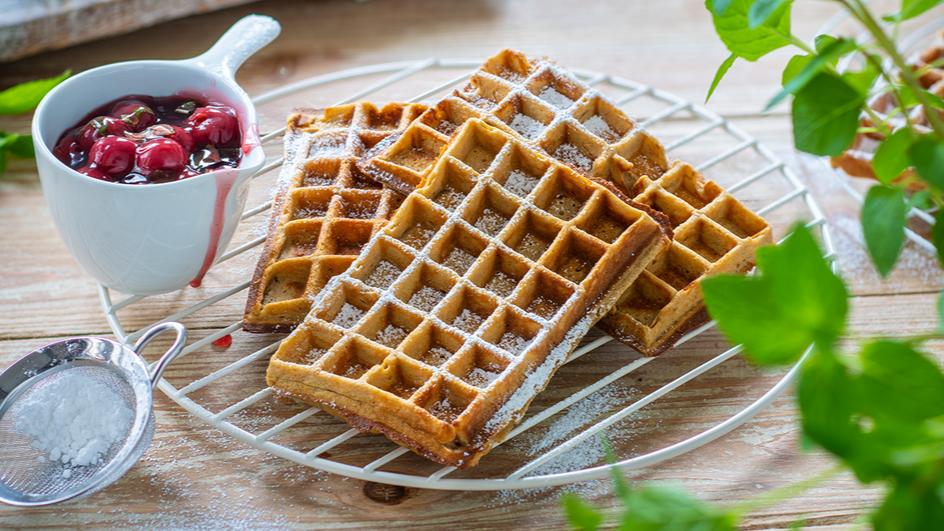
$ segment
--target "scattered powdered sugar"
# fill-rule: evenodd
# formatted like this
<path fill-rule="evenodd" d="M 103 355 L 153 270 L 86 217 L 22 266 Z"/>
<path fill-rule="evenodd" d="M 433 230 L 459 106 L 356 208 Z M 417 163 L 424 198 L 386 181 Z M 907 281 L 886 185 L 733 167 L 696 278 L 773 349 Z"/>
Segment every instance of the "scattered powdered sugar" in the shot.
<path fill-rule="evenodd" d="M 492 236 L 498 235 L 504 227 L 508 221 L 508 219 L 496 211 L 486 207 L 473 225 L 480 230 Z"/>
<path fill-rule="evenodd" d="M 517 355 L 524 351 L 525 347 L 532 341 L 530 340 L 509 332 L 505 332 L 499 340 L 498 346 L 512 354 Z"/>
<path fill-rule="evenodd" d="M 381 260 L 376 267 L 364 281 L 366 285 L 382 289 L 391 286 L 398 276 L 401 271 L 398 267 L 386 260 Z"/>
<path fill-rule="evenodd" d="M 599 115 L 595 115 L 584 122 L 583 125 L 587 130 L 609 142 L 611 142 L 618 139 L 618 133 L 610 127 L 608 123 Z"/>
<path fill-rule="evenodd" d="M 379 342 L 391 348 L 395 348 L 405 339 L 408 334 L 406 330 L 393 324 L 387 324 L 378 334 L 376 338 Z"/>
<path fill-rule="evenodd" d="M 534 140 L 540 135 L 543 129 L 544 125 L 540 122 L 529 116 L 522 113 L 518 113 L 514 117 L 509 126 L 528 140 Z"/>
<path fill-rule="evenodd" d="M 467 308 L 463 308 L 463 310 L 457 315 L 452 324 L 458 328 L 469 333 L 474 332 L 484 320 L 483 317 Z"/>
<path fill-rule="evenodd" d="M 99 464 L 112 446 L 126 437 L 130 430 L 134 417 L 133 411 L 112 388 L 85 371 L 105 369 L 70 368 L 37 383 L 16 405 L 20 409 L 14 421 L 14 430 L 30 438 L 32 447 L 47 454 L 49 460 L 59 462 L 68 467 L 85 466 Z M 62 477 L 71 477 L 73 471 L 66 469 Z"/>
<path fill-rule="evenodd" d="M 495 372 L 479 367 L 475 367 L 465 377 L 466 381 L 477 387 L 484 388 L 491 384 L 502 372 Z"/>
<path fill-rule="evenodd" d="M 424 285 L 412 295 L 409 301 L 409 304 L 423 311 L 428 312 L 432 310 L 435 306 L 445 295 L 445 293 L 434 288 Z"/>
<path fill-rule="evenodd" d="M 516 169 L 510 172 L 504 186 L 508 191 L 520 197 L 526 197 L 536 185 L 539 179 L 521 170 Z"/>
<path fill-rule="evenodd" d="M 309 153 L 309 158 L 340 158 L 346 154 L 346 137 L 341 135 L 333 134 L 330 135 L 324 134 L 322 135 L 317 135 L 313 138 Z"/>
<path fill-rule="evenodd" d="M 551 85 L 546 85 L 541 91 L 538 96 L 543 100 L 559 108 L 564 109 L 569 107 L 575 101 L 558 91 Z"/>
<path fill-rule="evenodd" d="M 364 310 L 345 302 L 339 312 L 334 318 L 332 322 L 344 328 L 352 328 L 364 314 Z"/>
<path fill-rule="evenodd" d="M 592 160 L 588 157 L 574 145 L 570 143 L 562 143 L 555 152 L 554 156 L 566 164 L 571 166 L 579 170 L 586 172 L 590 170 L 592 166 Z"/>
<path fill-rule="evenodd" d="M 508 398 L 483 427 L 486 432 L 493 433 L 508 423 L 514 422 L 523 414 L 522 410 L 547 384 L 553 374 L 585 335 L 595 320 L 594 315 L 586 315 L 568 331 L 562 341 L 555 346 L 548 354 L 542 363 L 530 371 L 516 391 Z M 546 330 L 543 330 L 535 340 L 539 339 L 541 335 L 546 334 Z"/>

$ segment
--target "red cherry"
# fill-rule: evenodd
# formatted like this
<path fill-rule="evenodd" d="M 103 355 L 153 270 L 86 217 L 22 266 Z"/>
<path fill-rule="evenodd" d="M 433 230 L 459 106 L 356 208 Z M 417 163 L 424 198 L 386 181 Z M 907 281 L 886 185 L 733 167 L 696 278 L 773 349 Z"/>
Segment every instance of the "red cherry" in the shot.
<path fill-rule="evenodd" d="M 194 145 L 193 137 L 187 130 L 181 127 L 164 124 L 160 124 L 150 127 L 144 131 L 144 138 L 149 139 L 163 137 L 171 139 L 179 143 L 188 154 L 192 152 Z"/>
<path fill-rule="evenodd" d="M 105 181 L 110 181 L 109 176 L 104 172 L 98 168 L 87 165 L 79 168 L 76 171 L 93 178 Z"/>
<path fill-rule="evenodd" d="M 149 175 L 156 171 L 178 174 L 184 167 L 187 160 L 187 154 L 181 144 L 171 139 L 162 137 L 146 141 L 137 148 L 137 164 L 143 175 Z"/>
<path fill-rule="evenodd" d="M 56 158 L 68 165 L 71 165 L 74 155 L 78 154 L 79 148 L 73 133 L 66 133 L 59 141 L 53 150 L 53 153 Z"/>
<path fill-rule="evenodd" d="M 212 342 L 213 347 L 223 349 L 227 348 L 231 346 L 233 340 L 232 335 L 228 334 L 217 339 Z"/>
<path fill-rule="evenodd" d="M 156 114 L 148 105 L 139 100 L 130 99 L 128 100 L 122 100 L 113 105 L 110 112 L 111 116 L 123 121 L 128 124 L 130 129 L 134 131 L 140 131 L 148 127 L 156 122 Z"/>
<path fill-rule="evenodd" d="M 84 151 L 89 150 L 94 142 L 100 138 L 111 135 L 122 136 L 129 128 L 128 124 L 114 117 L 100 116 L 91 120 L 80 128 L 76 134 L 76 140 L 80 148 Z"/>
<path fill-rule="evenodd" d="M 89 160 L 99 169 L 110 175 L 122 175 L 128 173 L 133 167 L 137 145 L 133 141 L 126 138 L 114 136 L 107 136 L 96 141 L 89 151 Z"/>
<path fill-rule="evenodd" d="M 187 122 L 195 143 L 201 146 L 209 144 L 219 147 L 228 145 L 238 137 L 238 123 L 233 110 L 228 107 L 208 106 L 210 107 L 199 107 L 188 117 Z"/>

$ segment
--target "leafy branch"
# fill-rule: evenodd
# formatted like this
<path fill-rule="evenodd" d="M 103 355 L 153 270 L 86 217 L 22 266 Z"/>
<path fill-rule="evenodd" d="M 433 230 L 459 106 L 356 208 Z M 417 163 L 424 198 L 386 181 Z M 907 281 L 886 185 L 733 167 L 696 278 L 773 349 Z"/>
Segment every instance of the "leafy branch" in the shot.
<path fill-rule="evenodd" d="M 918 530 L 944 527 L 944 373 L 938 363 L 922 349 L 927 341 L 944 338 L 944 296 L 937 302 L 939 329 L 909 337 L 864 339 L 852 353 L 838 346 L 846 336 L 849 294 L 843 280 L 834 273 L 811 232 L 799 223 L 780 245 L 759 249 L 755 276 L 722 275 L 704 279 L 700 284 L 708 310 L 722 332 L 733 342 L 743 344 L 747 358 L 759 366 L 786 366 L 801 363 L 795 392 L 804 441 L 829 453 L 837 460 L 837 466 L 802 482 L 726 508 L 712 506 L 678 489 L 648 485 L 631 489 L 614 470 L 615 495 L 622 501 L 620 529 L 733 529 L 746 513 L 795 495 L 841 470 L 850 470 L 861 483 L 882 485 L 886 496 L 869 517 L 875 529 Z M 879 182 L 868 191 L 861 213 L 862 230 L 872 262 L 883 277 L 892 271 L 903 248 L 908 212 L 913 208 L 938 208 L 931 238 L 943 263 L 944 259 L 944 100 L 921 85 L 919 78 L 927 71 L 908 65 L 895 43 L 899 24 L 942 4 L 944 0 L 903 0 L 899 11 L 880 18 L 891 26 L 890 33 L 861 0 L 833 0 L 859 23 L 870 38 L 864 41 L 819 34 L 812 48 L 790 32 L 791 0 L 705 0 L 716 30 L 730 54 L 719 67 L 707 92 L 709 99 L 737 59 L 754 62 L 774 51 L 791 45 L 799 49 L 784 68 L 781 90 L 767 104 L 769 110 L 790 98 L 795 148 L 814 155 L 837 156 L 849 149 L 859 134 L 868 134 L 881 140 L 870 164 Z M 577 529 L 595 529 L 604 524 L 602 513 L 573 495 L 562 499 L 569 522 Z M 838 70 L 839 60 L 859 57 L 860 70 Z M 926 125 L 911 119 L 911 112 L 921 106 Z M 891 99 L 890 109 L 872 108 L 878 98 Z"/>
<path fill-rule="evenodd" d="M 51 78 L 32 81 L 16 85 L 0 92 L 0 115 L 15 115 L 27 113 L 36 108 L 46 93 L 71 75 L 71 71 L 67 70 L 58 76 Z M 8 155 L 22 158 L 32 158 L 34 153 L 32 138 L 29 134 L 20 134 L 0 131 L 0 177 L 5 173 Z"/>

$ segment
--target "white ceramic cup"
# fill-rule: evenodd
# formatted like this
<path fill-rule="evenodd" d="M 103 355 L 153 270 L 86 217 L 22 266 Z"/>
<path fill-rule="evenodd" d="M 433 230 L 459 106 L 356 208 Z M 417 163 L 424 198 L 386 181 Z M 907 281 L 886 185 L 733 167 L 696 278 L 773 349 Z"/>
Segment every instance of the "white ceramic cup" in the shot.
<path fill-rule="evenodd" d="M 172 291 L 202 279 L 203 274 L 224 252 L 242 215 L 251 177 L 264 164 L 265 156 L 260 145 L 256 112 L 250 98 L 234 81 L 235 72 L 247 58 L 273 40 L 280 33 L 280 25 L 271 17 L 252 15 L 239 20 L 206 53 L 191 59 L 176 61 L 145 60 L 117 63 L 94 68 L 68 79 L 47 94 L 35 112 L 32 127 L 38 169 L 47 203 L 58 229 L 69 250 L 85 271 L 105 286 L 130 294 L 148 295 Z M 108 182 L 85 176 L 56 159 L 51 150 L 62 133 L 94 109 L 126 95 L 168 96 L 179 93 L 192 94 L 231 105 L 237 112 L 243 141 L 243 156 L 237 168 L 226 168 L 178 181 L 159 184 L 131 185 Z"/>

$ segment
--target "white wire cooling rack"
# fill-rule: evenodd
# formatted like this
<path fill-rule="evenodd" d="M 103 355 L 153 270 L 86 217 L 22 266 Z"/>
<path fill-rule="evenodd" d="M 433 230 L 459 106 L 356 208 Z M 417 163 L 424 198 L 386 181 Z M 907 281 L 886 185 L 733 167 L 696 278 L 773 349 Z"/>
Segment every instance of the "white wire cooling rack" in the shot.
<path fill-rule="evenodd" d="M 938 17 L 927 22 L 916 29 L 900 40 L 899 45 L 900 52 L 907 58 L 925 49 L 930 43 L 930 39 L 944 29 L 944 17 Z M 864 202 L 864 191 L 876 182 L 866 179 L 851 177 L 840 169 L 836 169 L 829 165 L 828 160 L 824 158 L 823 162 L 838 178 L 844 190 L 861 206 Z M 930 228 L 934 223 L 934 216 L 928 211 L 913 207 L 909 212 L 909 224 L 913 227 L 919 227 Z M 938 252 L 931 241 L 911 228 L 906 227 L 905 231 L 907 238 L 920 248 L 934 255 Z M 818 34 L 826 33 L 830 34 L 849 17 L 844 10 L 819 29 Z M 855 56 L 847 56 L 836 66 L 841 71 L 845 71 L 855 66 L 859 58 Z M 866 34 L 862 34 L 856 39 L 863 43 L 871 41 L 871 37 Z M 891 66 L 887 61 L 885 66 Z"/>
<path fill-rule="evenodd" d="M 229 364 L 187 384 L 172 385 L 165 375 L 158 388 L 190 413 L 243 443 L 303 465 L 354 478 L 410 487 L 458 490 L 496 490 L 552 486 L 604 477 L 609 467 L 601 463 L 574 470 L 545 474 L 545 465 L 663 397 L 737 356 L 742 347 L 729 347 L 691 369 L 683 369 L 660 388 L 623 406 L 601 420 L 593 419 L 568 438 L 511 467 L 502 461 L 501 472 L 487 477 L 467 478 L 450 466 L 430 472 L 406 472 L 395 466 L 409 451 L 390 443 L 365 465 L 352 465 L 337 458 L 363 435 L 352 429 L 317 443 L 315 447 L 298 449 L 274 441 L 280 434 L 324 412 L 301 406 L 287 418 L 258 431 L 238 425 L 232 419 L 273 394 L 259 374 L 244 378 L 249 365 L 264 361 L 278 347 L 278 341 L 245 355 L 235 356 Z M 601 92 L 618 91 L 620 96 L 610 96 L 623 108 L 643 98 L 651 102 L 654 109 L 638 122 L 641 128 L 651 129 L 665 123 L 693 123 L 665 144 L 670 155 L 709 135 L 725 137 L 727 144 L 696 165 L 703 172 L 746 154 L 754 157 L 742 174 L 732 175 L 728 189 L 737 196 L 749 187 L 766 193 L 770 201 L 754 209 L 764 216 L 784 216 L 778 212 L 800 209 L 800 213 L 787 215 L 787 224 L 801 219 L 817 231 L 830 259 L 833 255 L 833 244 L 821 209 L 795 175 L 764 145 L 721 116 L 678 96 L 629 80 L 588 71 L 575 71 L 576 75 Z M 314 77 L 262 94 L 254 99 L 258 106 L 308 90 L 322 90 L 333 84 L 361 80 L 370 85 L 338 103 L 343 103 L 376 96 L 378 91 L 421 75 L 455 71 L 458 75 L 411 99 L 415 101 L 432 100 L 466 80 L 479 61 L 429 59 L 373 65 Z M 636 456 L 626 452 L 617 453 L 618 466 L 626 470 L 650 466 L 696 449 L 738 427 L 768 405 L 790 385 L 797 368 L 793 367 L 768 387 L 764 385 L 761 395 L 733 414 L 697 434 Z M 507 443 L 654 360 L 640 357 L 625 346 L 625 364 L 561 400 L 530 414 L 501 441 Z M 119 340 L 133 342 L 145 328 L 128 331 L 119 316 L 149 304 L 149 297 L 118 295 L 99 285 L 100 300 L 109 325 Z M 235 296 L 240 307 L 249 281 L 235 284 L 195 304 L 172 306 L 163 320 L 180 320 Z M 239 386 L 246 391 L 219 409 L 196 399 L 197 391 L 216 382 L 243 377 Z M 209 351 L 211 342 L 241 328 L 239 320 L 187 345 L 184 356 Z M 262 244 L 263 237 L 251 237 L 244 243 L 234 244 L 215 267 Z M 569 364 L 612 340 L 605 336 L 587 341 L 569 357 Z M 714 327 L 710 322 L 679 339 L 678 346 Z M 266 202 L 246 211 L 243 222 L 270 209 Z M 279 167 L 279 157 L 261 169 L 261 176 Z M 264 144 L 280 136 L 280 130 L 264 135 Z M 503 450 L 497 448 L 481 462 L 485 463 Z M 272 154 L 282 149 L 274 143 L 266 149 Z"/>

